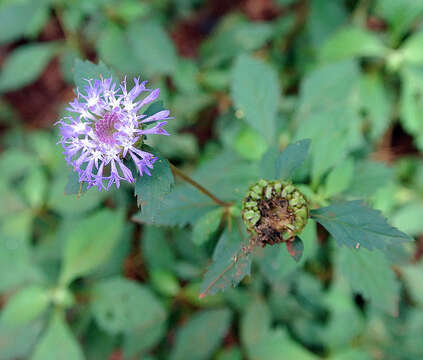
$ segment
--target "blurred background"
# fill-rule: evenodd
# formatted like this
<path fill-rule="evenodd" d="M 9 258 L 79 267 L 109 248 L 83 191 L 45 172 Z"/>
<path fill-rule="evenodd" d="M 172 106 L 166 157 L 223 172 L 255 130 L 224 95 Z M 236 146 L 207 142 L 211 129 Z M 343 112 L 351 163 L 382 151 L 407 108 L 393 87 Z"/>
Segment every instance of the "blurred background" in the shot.
<path fill-rule="evenodd" d="M 0 0 L 0 359 L 129 359 L 240 360 L 319 359 L 342 360 L 395 359 L 423 359 L 423 23 L 423 0 Z M 326 232 L 310 220 L 303 237 L 306 252 L 298 266 L 278 247 L 266 248 L 253 264 L 252 275 L 234 289 L 198 300 L 201 280 L 220 234 L 218 229 L 196 227 L 196 203 L 183 207 L 171 197 L 158 228 L 133 218 L 139 212 L 131 186 L 108 192 L 89 191 L 81 196 L 63 194 L 71 170 L 65 164 L 54 123 L 62 116 L 67 103 L 74 98 L 74 60 L 101 61 L 119 76 L 139 76 L 150 81 L 150 87 L 161 87 L 161 100 L 175 118 L 166 125 L 171 137 L 155 137 L 150 144 L 225 200 L 240 200 L 252 179 L 260 177 L 261 159 L 272 146 L 282 149 L 295 139 L 312 138 L 311 157 L 295 178 L 314 206 L 325 206 L 333 200 L 363 198 L 389 218 L 391 223 L 417 240 L 407 247 L 394 247 L 384 254 L 364 250 L 358 255 L 336 245 Z M 193 212 L 191 221 L 177 215 L 189 209 Z"/>

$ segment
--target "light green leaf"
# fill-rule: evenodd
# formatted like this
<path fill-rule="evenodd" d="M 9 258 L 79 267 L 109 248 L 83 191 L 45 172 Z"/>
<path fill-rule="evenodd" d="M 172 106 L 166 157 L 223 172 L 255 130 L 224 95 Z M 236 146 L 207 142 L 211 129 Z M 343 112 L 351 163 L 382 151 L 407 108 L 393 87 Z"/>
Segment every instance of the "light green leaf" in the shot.
<path fill-rule="evenodd" d="M 210 359 L 213 353 L 219 345 L 223 337 L 226 333 L 230 325 L 231 313 L 228 309 L 217 309 L 213 310 L 203 311 L 198 313 L 193 316 L 177 331 L 175 344 L 170 359 L 173 360 L 203 360 Z"/>
<path fill-rule="evenodd" d="M 402 83 L 402 87 L 400 103 L 400 120 L 406 131 L 413 135 L 414 141 L 420 150 L 423 150 L 423 101 L 422 103 L 423 95 L 423 67 L 407 66 L 402 69 L 401 73 Z"/>
<path fill-rule="evenodd" d="M 74 82 L 77 88 L 84 94 L 84 87 L 88 85 L 88 83 L 86 80 L 96 79 L 100 79 L 100 77 L 109 78 L 113 76 L 113 74 L 110 69 L 108 69 L 106 65 L 101 61 L 97 64 L 95 64 L 87 60 L 83 61 L 84 60 L 76 59 L 74 67 Z"/>
<path fill-rule="evenodd" d="M 418 65 L 423 65 L 423 31 L 418 31 L 408 38 L 399 50 L 402 57 L 407 63 Z"/>
<path fill-rule="evenodd" d="M 22 190 L 24 194 L 27 201 L 31 208 L 37 208 L 41 207 L 44 201 L 47 190 L 48 183 L 47 182 L 47 178 L 42 168 L 35 168 L 30 172 L 28 177 L 26 177 L 22 186 Z"/>
<path fill-rule="evenodd" d="M 392 215 L 392 221 L 393 225 L 402 231 L 413 236 L 416 236 L 423 233 L 423 221 L 422 223 L 423 215 L 423 203 L 419 201 L 414 201 L 406 204 L 396 212 Z"/>
<path fill-rule="evenodd" d="M 340 29 L 336 32 L 326 41 L 321 50 L 320 56 L 323 61 L 335 61 L 359 57 L 383 57 L 387 50 L 382 41 L 378 38 L 376 34 L 362 28 L 354 26 L 348 26 Z"/>
<path fill-rule="evenodd" d="M 129 40 L 133 51 L 140 64 L 140 68 L 147 76 L 151 76 L 159 74 L 171 74 L 175 70 L 177 61 L 176 51 L 171 40 L 165 31 L 159 23 L 151 21 L 135 21 L 130 24 L 128 31 Z"/>
<path fill-rule="evenodd" d="M 93 290 L 92 311 L 98 325 L 104 330 L 111 334 L 135 332 L 141 336 L 152 330 L 157 326 L 164 323 L 166 316 L 164 309 L 162 305 L 148 287 L 127 279 L 118 277 L 114 277 L 100 282 L 95 285 Z"/>
<path fill-rule="evenodd" d="M 389 225 L 380 212 L 370 208 L 360 201 L 351 201 L 335 204 L 324 208 L 316 209 L 311 211 L 312 218 L 322 225 L 334 238 L 339 245 L 344 245 L 351 248 L 356 248 L 363 247 L 370 250 L 377 249 L 386 249 L 391 245 L 397 245 L 404 242 L 412 241 L 411 237 L 403 233 L 397 229 Z"/>
<path fill-rule="evenodd" d="M 399 284 L 393 271 L 389 263 L 384 254 L 378 251 L 372 251 L 362 248 L 358 250 L 343 248 L 339 250 L 339 257 L 337 263 L 337 268 L 349 282 L 353 290 L 359 292 L 366 299 L 371 301 L 371 304 L 384 310 L 393 315 L 398 315 L 399 291 Z"/>
<path fill-rule="evenodd" d="M 213 262 L 208 269 L 204 277 L 201 287 L 200 299 L 207 295 L 212 295 L 220 291 L 223 291 L 232 286 L 234 287 L 246 276 L 250 275 L 252 258 L 250 254 L 246 253 L 241 248 L 246 245 L 242 238 L 241 234 L 236 230 L 227 228 L 222 234 L 217 245 L 216 245 L 213 256 Z"/>
<path fill-rule="evenodd" d="M 223 209 L 224 208 L 220 207 L 212 211 L 211 211 L 204 215 L 194 224 L 192 234 L 192 242 L 198 245 L 201 245 L 207 242 L 210 238 L 217 230 L 221 221 L 223 213 Z"/>
<path fill-rule="evenodd" d="M 288 180 L 292 177 L 297 169 L 300 168 L 306 159 L 310 146 L 310 139 L 303 139 L 305 140 L 300 140 L 287 146 L 278 157 L 275 164 L 275 169 L 276 179 Z"/>
<path fill-rule="evenodd" d="M 360 80 L 360 104 L 366 113 L 366 125 L 370 125 L 370 136 L 373 141 L 379 141 L 391 122 L 392 101 L 390 94 L 387 89 L 380 74 L 378 73 L 364 73 Z"/>
<path fill-rule="evenodd" d="M 351 159 L 347 159 L 332 170 L 329 174 L 326 180 L 325 185 L 325 191 L 324 189 L 325 196 L 329 198 L 333 196 L 341 193 L 347 189 L 351 183 L 354 171 L 354 163 Z"/>
<path fill-rule="evenodd" d="M 1 315 L 0 322 L 5 325 L 12 328 L 24 325 L 30 322 L 36 318 L 47 309 L 49 302 L 49 297 L 47 292 L 45 289 L 38 286 L 31 286 L 22 289 L 11 297 L 2 311 Z"/>
<path fill-rule="evenodd" d="M 34 353 L 31 358 L 31 360 L 57 360 L 58 356 L 58 351 L 60 351 L 60 360 L 81 360 L 85 359 L 81 348 L 65 321 L 63 314 L 58 312 L 53 315 L 48 327 L 36 347 Z"/>
<path fill-rule="evenodd" d="M 233 144 L 233 148 L 244 158 L 250 160 L 259 160 L 267 149 L 268 145 L 261 135 L 254 130 L 249 127 L 244 127 L 246 128 L 241 129 L 237 135 Z"/>
<path fill-rule="evenodd" d="M 272 67 L 265 63 L 248 55 L 241 55 L 235 62 L 232 75 L 231 92 L 231 96 L 237 109 L 243 112 L 246 121 L 250 126 L 261 134 L 269 141 L 275 137 L 275 128 L 276 130 L 275 120 L 281 93 L 278 77 L 276 72 Z"/>
<path fill-rule="evenodd" d="M 341 161 L 361 142 L 358 91 L 359 72 L 356 63 L 349 61 L 332 64 L 318 68 L 306 77 L 301 86 L 300 104 L 296 116 L 298 128 L 294 139 L 310 138 L 312 142 L 310 152 L 312 160 L 312 176 L 314 181 L 318 180 L 326 171 Z"/>
<path fill-rule="evenodd" d="M 135 194 L 137 197 L 137 204 L 142 208 L 141 212 L 148 213 L 159 213 L 164 203 L 164 199 L 170 192 L 174 184 L 174 177 L 168 161 L 156 151 L 148 147 L 147 151 L 154 154 L 157 159 L 151 172 L 151 176 L 146 175 L 137 177 L 135 185 Z"/>
<path fill-rule="evenodd" d="M 423 290 L 422 286 L 423 280 L 423 262 L 420 261 L 420 263 L 406 266 L 402 267 L 401 270 L 402 276 L 405 282 L 407 289 L 410 293 L 412 298 L 415 302 L 421 306 L 423 306 Z"/>
<path fill-rule="evenodd" d="M 13 91 L 31 83 L 37 79 L 52 58 L 56 53 L 58 48 L 56 43 L 38 43 L 36 44 L 32 44 L 22 45 L 12 52 L 6 60 L 0 73 L 0 92 Z"/>
<path fill-rule="evenodd" d="M 109 210 L 102 210 L 80 221 L 77 227 L 70 232 L 66 240 L 63 256 L 63 265 L 61 275 L 61 283 L 67 284 L 77 277 L 88 274 L 107 260 L 111 254 L 122 230 L 123 224 L 123 216 Z"/>

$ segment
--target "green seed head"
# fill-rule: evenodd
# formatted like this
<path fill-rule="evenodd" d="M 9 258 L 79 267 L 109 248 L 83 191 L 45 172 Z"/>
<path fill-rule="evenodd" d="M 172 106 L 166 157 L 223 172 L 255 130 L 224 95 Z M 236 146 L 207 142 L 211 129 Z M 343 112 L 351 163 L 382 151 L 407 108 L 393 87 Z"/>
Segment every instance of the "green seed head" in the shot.
<path fill-rule="evenodd" d="M 307 222 L 309 213 L 307 201 L 303 194 L 293 185 L 289 182 L 277 181 L 268 181 L 262 179 L 250 187 L 243 202 L 242 211 L 243 220 L 248 230 L 254 237 L 259 245 L 264 246 L 293 240 L 304 228 Z"/>

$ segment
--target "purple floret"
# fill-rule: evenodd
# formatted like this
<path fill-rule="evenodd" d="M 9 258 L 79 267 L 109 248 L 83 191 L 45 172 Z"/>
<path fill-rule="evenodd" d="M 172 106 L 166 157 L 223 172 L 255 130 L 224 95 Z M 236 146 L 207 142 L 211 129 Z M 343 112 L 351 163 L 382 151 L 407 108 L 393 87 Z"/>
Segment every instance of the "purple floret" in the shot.
<path fill-rule="evenodd" d="M 67 110 L 75 114 L 58 121 L 61 138 L 59 143 L 63 145 L 65 158 L 68 164 L 72 165 L 79 176 L 79 182 L 86 182 L 88 187 L 97 186 L 100 192 L 102 189 L 109 190 L 114 183 L 118 189 L 121 181 L 134 182 L 134 173 L 123 163 L 124 159 L 132 160 L 139 175 L 151 175 L 150 171 L 156 159 L 154 155 L 138 148 L 145 135 L 156 134 L 169 135 L 163 128 L 169 118 L 169 110 L 162 110 L 148 117 L 138 114 L 144 106 L 156 100 L 160 94 L 160 89 L 151 90 L 146 88 L 147 81 L 140 83 L 138 78 L 134 79 L 134 87 L 128 92 L 125 79 L 118 87 L 112 78 L 98 80 L 87 80 L 88 84 L 84 89 L 84 94 L 77 89 L 77 97 L 70 103 Z M 157 122 L 148 128 L 147 128 L 152 122 Z M 139 97 L 145 92 L 146 97 Z"/>

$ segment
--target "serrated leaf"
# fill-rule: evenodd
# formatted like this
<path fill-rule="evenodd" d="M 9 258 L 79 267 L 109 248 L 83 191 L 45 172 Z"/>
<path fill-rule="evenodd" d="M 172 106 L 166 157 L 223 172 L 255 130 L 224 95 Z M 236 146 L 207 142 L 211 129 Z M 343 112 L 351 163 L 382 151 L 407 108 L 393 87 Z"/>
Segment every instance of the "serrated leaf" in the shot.
<path fill-rule="evenodd" d="M 79 276 L 86 275 L 105 262 L 111 254 L 122 230 L 123 224 L 123 216 L 109 210 L 102 210 L 84 219 L 79 221 L 78 226 L 69 233 L 66 242 L 63 255 L 63 265 L 60 278 L 62 284 L 68 284 L 74 279 Z"/>
<path fill-rule="evenodd" d="M 23 45 L 19 47 L 11 53 L 4 63 L 0 75 L 0 92 L 10 91 L 18 89 L 29 84 L 37 79 L 52 58 L 56 53 L 58 49 L 57 44 L 51 43 L 39 43 L 37 44 L 31 44 Z"/>
<path fill-rule="evenodd" d="M 377 249 L 385 249 L 389 246 L 398 244 L 403 242 L 412 241 L 412 238 L 395 228 L 389 225 L 386 220 L 379 211 L 370 208 L 361 201 L 355 201 L 343 202 L 323 208 L 317 209 L 311 211 L 312 218 L 322 225 L 334 238 L 339 245 L 344 245 L 351 248 L 356 248 L 363 247 L 370 250 Z"/>
<path fill-rule="evenodd" d="M 137 176 L 135 186 L 135 194 L 137 197 L 137 203 L 140 208 L 141 206 L 141 212 L 148 213 L 159 213 L 164 203 L 164 199 L 170 192 L 174 184 L 174 177 L 168 161 L 156 151 L 148 147 L 147 151 L 153 154 L 157 159 L 151 172 L 151 176 L 144 175 L 142 176 Z"/>
<path fill-rule="evenodd" d="M 223 291 L 231 287 L 235 287 L 245 276 L 250 275 L 252 258 L 251 259 L 251 254 L 245 253 L 242 249 L 245 244 L 242 239 L 241 235 L 237 230 L 227 228 L 222 234 L 214 251 L 213 258 L 213 262 L 208 269 L 204 277 L 201 287 L 200 299 L 208 295 L 212 295 L 220 291 Z"/>
<path fill-rule="evenodd" d="M 12 328 L 18 327 L 26 324 L 37 318 L 40 314 L 46 310 L 49 304 L 49 299 L 47 291 L 45 289 L 38 286 L 31 286 L 24 288 L 15 294 L 8 301 L 1 314 L 0 321 L 2 324 Z"/>
<path fill-rule="evenodd" d="M 111 334 L 136 332 L 140 335 L 140 333 L 147 333 L 157 326 L 164 323 L 166 316 L 164 308 L 152 292 L 146 286 L 124 278 L 119 277 L 115 277 L 98 282 L 93 289 L 92 310 L 94 316 L 97 323 L 102 329 Z"/>
<path fill-rule="evenodd" d="M 152 21 L 134 21 L 129 25 L 128 32 L 129 41 L 133 52 L 140 63 L 140 66 L 146 75 L 151 76 L 161 74 L 170 74 L 175 70 L 177 61 L 176 52 L 175 48 L 171 40 L 165 31 L 159 23 Z"/>
<path fill-rule="evenodd" d="M 288 180 L 292 177 L 297 169 L 301 167 L 307 157 L 310 146 L 311 141 L 308 139 L 303 139 L 289 145 L 283 150 L 276 160 L 275 167 L 276 179 Z"/>
<path fill-rule="evenodd" d="M 74 82 L 76 86 L 79 90 L 83 92 L 84 87 L 88 85 L 86 80 L 95 79 L 100 79 L 100 77 L 107 78 L 113 77 L 113 74 L 109 68 L 101 61 L 97 64 L 91 62 L 87 60 L 83 61 L 84 60 L 76 59 L 74 66 Z"/>
<path fill-rule="evenodd" d="M 200 312 L 191 317 L 183 327 L 179 329 L 176 335 L 176 340 L 174 348 L 170 357 L 171 360 L 204 360 L 209 359 L 220 343 L 227 331 L 230 325 L 231 313 L 228 309 L 218 309 L 214 310 L 209 310 Z"/>
<path fill-rule="evenodd" d="M 312 177 L 314 181 L 318 180 L 326 171 L 338 163 L 362 141 L 360 129 L 361 119 L 359 112 L 358 89 L 360 74 L 356 63 L 352 61 L 344 61 L 317 68 L 304 79 L 301 86 L 300 104 L 296 116 L 298 128 L 294 139 L 311 138 Z"/>
<path fill-rule="evenodd" d="M 275 127 L 276 115 L 280 98 L 281 91 L 277 74 L 273 68 L 267 64 L 248 55 L 241 55 L 235 62 L 232 75 L 231 92 L 231 96 L 234 102 L 236 108 L 242 111 L 245 117 L 246 122 L 254 129 L 264 136 L 267 141 L 272 140 L 275 135 Z"/>
<path fill-rule="evenodd" d="M 297 236 L 296 236 L 294 240 L 286 242 L 286 247 L 288 252 L 295 261 L 298 262 L 301 260 L 303 253 L 304 249 L 304 245 L 301 239 Z"/>
<path fill-rule="evenodd" d="M 65 360 L 81 360 L 85 359 L 81 348 L 65 321 L 63 313 L 56 312 L 53 316 L 45 332 L 36 347 L 34 353 L 31 358 L 31 360 L 57 360 L 57 352 L 60 348 L 60 359 Z"/>
<path fill-rule="evenodd" d="M 399 292 L 399 284 L 393 271 L 388 261 L 382 252 L 376 251 L 372 251 L 362 248 L 357 250 L 353 249 L 342 248 L 337 250 L 339 251 L 339 257 L 337 263 L 337 268 L 349 282 L 353 290 L 359 292 L 366 299 L 371 301 L 371 304 L 384 310 L 394 315 L 398 314 Z"/>
<path fill-rule="evenodd" d="M 375 33 L 355 26 L 348 26 L 338 30 L 326 41 L 321 50 L 320 55 L 321 59 L 325 61 L 335 61 L 357 57 L 382 57 L 386 54 L 387 49 Z"/>
<path fill-rule="evenodd" d="M 218 228 L 221 221 L 223 212 L 223 208 L 221 207 L 211 211 L 204 215 L 194 224 L 192 234 L 192 242 L 198 245 L 201 245 L 207 242 L 213 234 Z"/>

